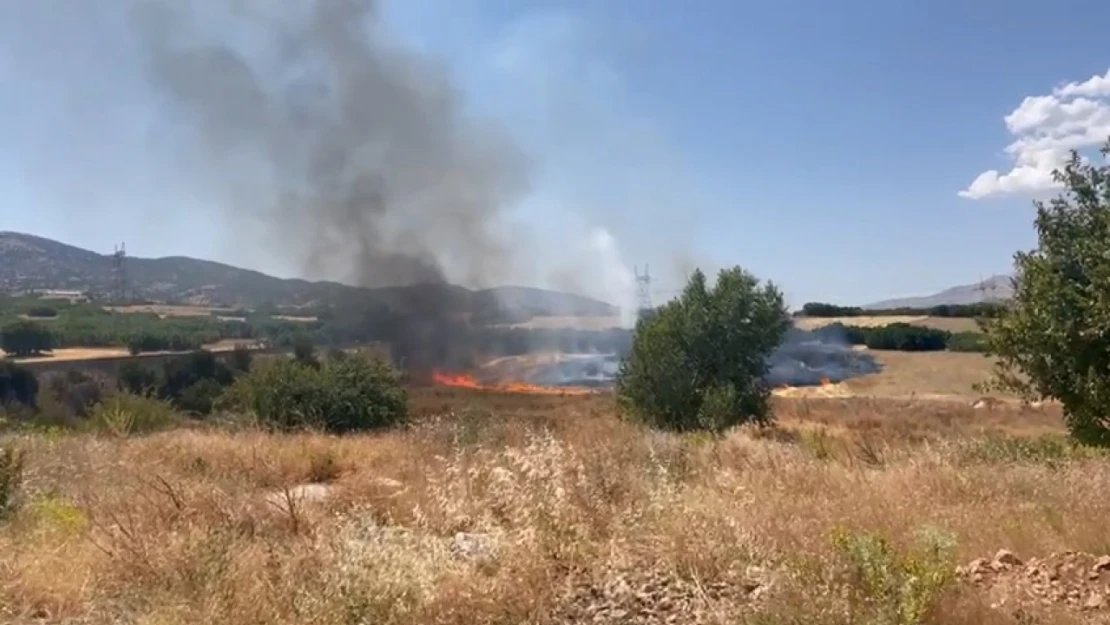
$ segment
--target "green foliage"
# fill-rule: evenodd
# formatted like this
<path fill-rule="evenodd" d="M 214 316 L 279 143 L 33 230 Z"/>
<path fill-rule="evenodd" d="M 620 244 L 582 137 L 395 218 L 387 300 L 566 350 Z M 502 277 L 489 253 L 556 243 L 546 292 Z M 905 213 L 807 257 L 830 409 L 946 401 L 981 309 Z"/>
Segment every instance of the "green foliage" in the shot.
<path fill-rule="evenodd" d="M 0 360 L 0 406 L 5 406 L 14 403 L 32 408 L 35 407 L 39 388 L 38 380 L 33 372 L 12 362 Z"/>
<path fill-rule="evenodd" d="M 66 413 L 78 417 L 86 417 L 90 408 L 101 401 L 105 388 L 104 384 L 91 376 L 79 371 L 69 371 L 62 374 L 53 375 L 47 378 L 47 386 L 53 400 L 57 402 Z"/>
<path fill-rule="evenodd" d="M 888 325 L 865 329 L 865 344 L 869 349 L 909 351 L 941 351 L 945 349 L 950 334 L 946 331 L 903 323 L 896 323 Z"/>
<path fill-rule="evenodd" d="M 40 323 L 28 320 L 18 320 L 5 325 L 0 332 L 0 346 L 8 355 L 22 357 L 50 351 L 53 349 L 54 341 L 53 335 L 50 329 Z"/>
<path fill-rule="evenodd" d="M 406 395 L 394 370 L 382 360 L 364 355 L 335 360 L 327 360 L 317 364 L 306 364 L 295 359 L 279 359 L 257 364 L 249 374 L 240 377 L 221 399 L 219 406 L 224 409 L 253 412 L 264 424 L 282 430 L 289 430 L 308 427 L 336 433 L 370 430 L 401 425 L 408 420 Z"/>
<path fill-rule="evenodd" d="M 90 409 L 89 422 L 96 428 L 104 432 L 115 436 L 124 437 L 134 434 L 143 434 L 168 429 L 180 421 L 172 405 L 154 397 L 123 392 L 117 392 L 94 406 Z"/>
<path fill-rule="evenodd" d="M 767 371 L 766 359 L 782 341 L 790 323 L 781 293 L 771 282 L 761 286 L 758 279 L 739 267 L 720 272 L 714 287 L 708 289 L 703 272 L 696 271 L 679 297 L 638 321 L 630 352 L 623 361 L 617 378 L 617 395 L 626 415 L 649 426 L 680 431 L 701 430 L 719 431 L 746 421 L 767 422 L 771 419 L 768 402 L 770 393 L 762 379 Z"/>
<path fill-rule="evenodd" d="M 117 384 L 119 389 L 131 393 L 145 395 L 158 392 L 162 386 L 162 379 L 158 372 L 136 361 L 129 361 L 122 364 L 117 374 Z"/>
<path fill-rule="evenodd" d="M 19 492 L 22 485 L 25 463 L 25 452 L 11 445 L 0 448 L 0 520 L 4 520 L 14 512 L 17 506 Z"/>
<path fill-rule="evenodd" d="M 949 351 L 962 352 L 985 352 L 987 348 L 987 338 L 985 334 L 980 332 L 960 332 L 949 335 L 947 342 L 947 348 Z"/>
<path fill-rule="evenodd" d="M 235 378 L 235 371 L 213 353 L 205 350 L 199 350 L 189 354 L 174 358 L 163 365 L 159 395 L 164 399 L 171 402 L 180 409 L 195 415 L 205 415 L 211 412 L 214 402 L 224 389 L 232 384 Z"/>
<path fill-rule="evenodd" d="M 845 566 L 846 586 L 855 617 L 850 621 L 881 625 L 918 625 L 925 622 L 939 598 L 955 579 L 954 542 L 948 535 L 934 531 L 921 532 L 917 544 L 906 550 L 896 549 L 887 539 L 877 535 L 851 532 L 837 527 L 833 540 L 834 548 Z"/>
<path fill-rule="evenodd" d="M 1084 162 L 1074 150 L 1068 164 L 1054 175 L 1066 190 L 1048 203 L 1036 201 L 1038 248 L 1015 254 L 1015 295 L 1008 311 L 988 325 L 988 352 L 999 360 L 993 387 L 1015 391 L 1029 399 L 1053 398 L 1061 402 L 1068 431 L 1081 443 L 1110 446 L 1110 165 Z M 1103 155 L 1110 155 L 1110 141 L 1102 148 Z"/>

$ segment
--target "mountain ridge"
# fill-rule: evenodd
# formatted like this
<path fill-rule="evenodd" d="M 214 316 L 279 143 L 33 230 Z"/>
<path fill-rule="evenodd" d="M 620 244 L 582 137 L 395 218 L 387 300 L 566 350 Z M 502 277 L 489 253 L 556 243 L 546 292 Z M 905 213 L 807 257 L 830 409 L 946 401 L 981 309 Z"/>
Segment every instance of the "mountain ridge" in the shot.
<path fill-rule="evenodd" d="M 1005 275 L 995 275 L 976 283 L 951 287 L 942 291 L 928 295 L 888 299 L 861 306 L 866 310 L 872 310 L 902 308 L 926 308 L 943 305 L 959 305 L 993 301 L 1002 301 L 1012 298 L 1013 290 L 1011 283 L 1011 276 Z"/>
<path fill-rule="evenodd" d="M 126 260 L 127 280 L 138 299 L 185 304 L 252 308 L 267 304 L 286 306 L 328 305 L 347 301 L 393 303 L 433 302 L 448 308 L 450 313 L 487 313 L 493 308 L 517 315 L 552 316 L 605 316 L 617 314 L 616 307 L 606 302 L 580 295 L 526 286 L 506 286 L 475 290 L 452 284 L 423 284 L 374 288 L 359 287 L 332 281 L 312 281 L 299 278 L 282 278 L 216 261 L 180 256 L 149 258 L 128 256 Z M 37 235 L 0 230 L 0 292 L 71 290 L 104 294 L 113 292 L 115 285 L 112 254 L 103 254 Z"/>

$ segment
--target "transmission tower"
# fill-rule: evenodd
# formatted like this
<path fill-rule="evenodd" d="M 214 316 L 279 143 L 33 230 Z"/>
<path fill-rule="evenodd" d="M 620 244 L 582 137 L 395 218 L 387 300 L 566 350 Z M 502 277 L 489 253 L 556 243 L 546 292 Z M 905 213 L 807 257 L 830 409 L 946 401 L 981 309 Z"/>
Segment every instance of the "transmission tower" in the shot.
<path fill-rule="evenodd" d="M 641 311 L 651 310 L 653 309 L 651 297 L 651 280 L 649 271 L 649 267 L 645 264 L 644 272 L 640 274 L 638 267 L 634 267 L 634 271 L 637 283 L 637 288 L 638 304 Z"/>
<path fill-rule="evenodd" d="M 125 242 L 115 246 L 112 258 L 112 290 L 111 297 L 114 303 L 124 304 L 128 301 L 130 292 L 128 279 L 126 271 L 126 257 Z"/>

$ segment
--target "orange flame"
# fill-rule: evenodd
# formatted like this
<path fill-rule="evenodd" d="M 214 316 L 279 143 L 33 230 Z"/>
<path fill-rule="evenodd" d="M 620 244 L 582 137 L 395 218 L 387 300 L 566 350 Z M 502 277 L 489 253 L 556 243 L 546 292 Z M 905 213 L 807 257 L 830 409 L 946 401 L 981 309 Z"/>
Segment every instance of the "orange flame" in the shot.
<path fill-rule="evenodd" d="M 464 374 L 449 374 L 435 371 L 431 374 L 433 381 L 440 385 L 453 387 L 495 392 L 558 395 L 582 395 L 594 393 L 593 389 L 574 387 L 549 387 L 527 383 L 517 382 L 504 382 L 496 384 L 483 384 L 472 376 Z"/>

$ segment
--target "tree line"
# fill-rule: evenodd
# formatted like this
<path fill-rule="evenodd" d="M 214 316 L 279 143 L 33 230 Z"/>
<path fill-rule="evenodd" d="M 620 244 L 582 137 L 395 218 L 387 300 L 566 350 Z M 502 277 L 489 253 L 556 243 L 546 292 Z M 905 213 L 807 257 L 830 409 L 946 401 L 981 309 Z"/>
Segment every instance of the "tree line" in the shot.
<path fill-rule="evenodd" d="M 878 309 L 865 309 L 858 307 L 849 307 L 817 302 L 810 302 L 803 305 L 800 311 L 795 312 L 795 316 L 800 316 L 820 318 L 874 316 L 925 316 L 959 318 L 994 318 L 1005 312 L 1005 304 L 996 302 L 983 302 L 971 304 L 956 304 L 927 307 L 905 307 Z"/>
<path fill-rule="evenodd" d="M 900 322 L 881 326 L 869 327 L 846 325 L 838 322 L 812 330 L 813 334 L 819 339 L 830 341 L 840 341 L 853 345 L 863 345 L 871 349 L 905 351 L 942 351 L 983 352 L 987 346 L 984 334 L 977 332 L 952 332 Z"/>

